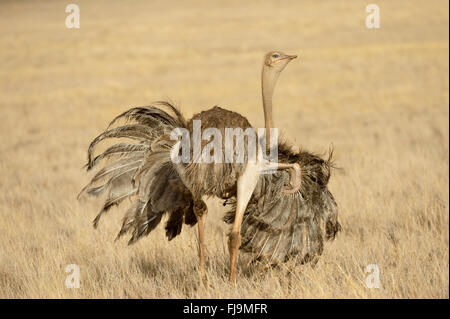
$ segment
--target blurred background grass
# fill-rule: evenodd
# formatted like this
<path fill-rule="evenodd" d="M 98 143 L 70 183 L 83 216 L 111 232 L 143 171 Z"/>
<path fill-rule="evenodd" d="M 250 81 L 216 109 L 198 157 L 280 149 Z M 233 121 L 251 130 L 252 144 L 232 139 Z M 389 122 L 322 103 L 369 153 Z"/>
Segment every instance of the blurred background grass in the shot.
<path fill-rule="evenodd" d="M 0 108 L 2 115 L 0 133 L 0 298 L 45 297 L 120 297 L 164 298 L 168 297 L 333 298 L 448 298 L 449 264 L 448 176 L 449 172 L 449 40 L 448 1 L 379 1 L 381 29 L 365 28 L 366 2 L 358 0 L 346 1 L 216 1 L 76 1 L 80 8 L 81 29 L 66 29 L 65 1 L 0 1 Z M 312 151 L 324 152 L 333 144 L 340 171 L 336 171 L 329 184 L 339 204 L 343 231 L 333 243 L 329 244 L 316 267 L 284 267 L 267 271 L 248 267 L 243 258 L 239 265 L 239 284 L 237 289 L 227 285 L 226 228 L 221 221 L 222 207 L 212 200 L 207 223 L 209 288 L 197 287 L 196 230 L 185 228 L 181 236 L 168 244 L 161 228 L 134 246 L 126 247 L 126 241 L 113 242 L 125 206 L 114 209 L 95 232 L 90 223 L 100 206 L 100 202 L 76 201 L 76 195 L 89 178 L 82 170 L 89 141 L 105 128 L 110 119 L 130 106 L 147 105 L 156 100 L 170 99 L 179 105 L 187 116 L 217 104 L 245 115 L 256 128 L 264 126 L 260 90 L 260 71 L 263 54 L 273 48 L 300 55 L 282 74 L 275 95 L 275 123 L 290 140 Z M 81 289 L 65 288 L 65 266 L 78 263 L 81 270 Z M 368 289 L 365 285 L 365 266 L 376 263 L 380 269 L 381 289 Z"/>

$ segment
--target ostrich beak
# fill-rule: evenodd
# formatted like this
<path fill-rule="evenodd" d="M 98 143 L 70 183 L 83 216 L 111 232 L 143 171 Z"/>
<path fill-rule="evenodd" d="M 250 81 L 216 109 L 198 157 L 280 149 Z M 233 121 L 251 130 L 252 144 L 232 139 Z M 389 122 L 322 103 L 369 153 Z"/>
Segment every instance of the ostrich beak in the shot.
<path fill-rule="evenodd" d="M 286 54 L 282 56 L 281 59 L 282 60 L 287 60 L 287 62 L 289 62 L 298 57 L 296 56 L 298 55 L 288 55 Z"/>

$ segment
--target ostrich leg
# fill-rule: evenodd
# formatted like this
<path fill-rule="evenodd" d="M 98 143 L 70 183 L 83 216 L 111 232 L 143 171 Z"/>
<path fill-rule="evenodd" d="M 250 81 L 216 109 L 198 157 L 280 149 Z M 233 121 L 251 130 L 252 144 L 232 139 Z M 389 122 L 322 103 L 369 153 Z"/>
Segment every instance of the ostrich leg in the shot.
<path fill-rule="evenodd" d="M 298 163 L 271 163 L 267 164 L 262 164 L 262 171 L 268 171 L 280 169 L 289 171 L 290 177 L 289 187 L 284 187 L 282 192 L 289 194 L 293 194 L 300 190 L 302 181 L 302 169 Z"/>
<path fill-rule="evenodd" d="M 288 169 L 290 172 L 290 188 L 284 188 L 283 191 L 284 193 L 293 194 L 300 190 L 302 179 L 302 171 L 300 165 L 297 163 L 278 163 L 278 168 L 281 169 Z"/>
<path fill-rule="evenodd" d="M 234 284 L 236 263 L 237 257 L 237 252 L 241 244 L 241 234 L 240 234 L 243 217 L 245 210 L 258 181 L 260 173 L 260 170 L 257 164 L 253 163 L 248 163 L 243 174 L 238 178 L 237 185 L 237 203 L 234 223 L 229 238 L 230 268 L 230 278 L 229 276 L 230 283 Z"/>
<path fill-rule="evenodd" d="M 207 280 L 205 268 L 205 258 L 204 235 L 204 225 L 206 218 L 207 211 L 207 207 L 205 203 L 201 200 L 197 200 L 194 204 L 194 212 L 196 216 L 197 220 L 198 228 L 198 248 L 200 263 L 199 268 L 199 272 L 201 280 L 206 286 Z"/>

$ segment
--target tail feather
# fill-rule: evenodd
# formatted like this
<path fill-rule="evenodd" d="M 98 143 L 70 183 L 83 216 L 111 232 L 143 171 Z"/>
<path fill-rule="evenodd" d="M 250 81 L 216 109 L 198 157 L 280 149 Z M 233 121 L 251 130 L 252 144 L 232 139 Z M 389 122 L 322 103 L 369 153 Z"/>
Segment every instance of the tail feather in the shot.
<path fill-rule="evenodd" d="M 142 159 L 130 158 L 132 159 L 123 159 L 113 163 L 105 167 L 99 171 L 83 189 L 79 192 L 78 199 L 85 193 L 86 193 L 92 196 L 96 196 L 100 195 L 111 185 L 119 178 L 125 174 L 129 174 L 136 171 L 139 167 L 141 165 Z M 108 181 L 104 184 L 100 186 L 94 187 L 97 183 L 101 181 L 107 179 L 105 178 L 110 177 Z"/>
<path fill-rule="evenodd" d="M 138 219 L 135 227 L 131 237 L 128 243 L 130 245 L 134 243 L 144 236 L 148 235 L 160 222 L 162 218 L 163 214 L 160 212 L 156 212 L 151 209 L 151 206 L 148 206 L 146 210 L 146 214 L 142 214 Z"/>
<path fill-rule="evenodd" d="M 120 119 L 125 119 L 125 121 L 134 121 L 138 123 L 153 129 L 160 129 L 166 127 L 172 128 L 179 127 L 186 127 L 186 121 L 181 113 L 178 109 L 168 102 L 161 101 L 154 104 L 161 106 L 166 107 L 176 116 L 172 116 L 163 110 L 154 106 L 134 107 L 126 111 L 119 115 L 110 122 L 109 127 L 113 125 Z"/>
<path fill-rule="evenodd" d="M 143 125 L 127 125 L 108 130 L 104 132 L 95 138 L 91 143 L 88 149 L 88 167 L 92 167 L 93 163 L 92 157 L 95 149 L 98 144 L 102 141 L 108 138 L 125 138 L 140 141 L 138 142 L 145 143 L 149 140 L 153 140 L 156 136 L 155 132 Z"/>
<path fill-rule="evenodd" d="M 171 240 L 181 233 L 183 218 L 184 213 L 182 209 L 178 209 L 178 210 L 172 212 L 170 215 L 165 227 L 166 233 L 166 235 L 169 241 Z"/>
<path fill-rule="evenodd" d="M 126 157 L 135 155 L 149 150 L 148 146 L 144 144 L 120 143 L 107 148 L 104 152 L 97 156 L 91 161 L 86 165 L 88 171 L 95 167 L 100 161 L 104 159 L 108 159 L 112 157 Z"/>
<path fill-rule="evenodd" d="M 94 229 L 95 228 L 99 227 L 98 226 L 99 221 L 102 215 L 108 211 L 112 206 L 117 206 L 124 200 L 129 197 L 133 195 L 137 192 L 136 188 L 130 190 L 129 191 L 114 197 L 107 200 L 106 201 L 102 209 L 95 218 L 93 222 Z"/>
<path fill-rule="evenodd" d="M 105 201 L 102 208 L 93 221 L 93 226 L 97 227 L 101 218 L 111 207 L 120 205 L 125 199 L 130 198 L 133 202 L 126 212 L 122 222 L 122 226 L 116 239 L 131 231 L 130 245 L 134 243 L 144 236 L 148 235 L 161 221 L 164 214 L 169 215 L 166 227 L 166 235 L 170 241 L 181 232 L 183 222 L 192 226 L 197 222 L 192 210 L 193 204 L 192 195 L 182 182 L 170 159 L 170 150 L 176 142 L 169 139 L 169 135 L 172 130 L 179 127 L 187 128 L 186 122 L 180 111 L 168 102 L 159 102 L 155 105 L 167 108 L 167 112 L 155 106 L 134 107 L 121 114 L 112 120 L 106 131 L 95 138 L 91 143 L 88 149 L 88 160 L 86 167 L 88 172 L 104 161 L 112 161 L 98 170 L 91 180 L 82 190 L 79 196 L 85 193 L 91 196 L 99 196 L 108 191 Z M 137 141 L 137 143 L 122 142 L 109 147 L 99 155 L 94 156 L 95 149 L 101 142 L 112 138 L 129 139 Z M 126 124 L 116 127 L 112 127 L 121 119 L 125 120 Z"/>

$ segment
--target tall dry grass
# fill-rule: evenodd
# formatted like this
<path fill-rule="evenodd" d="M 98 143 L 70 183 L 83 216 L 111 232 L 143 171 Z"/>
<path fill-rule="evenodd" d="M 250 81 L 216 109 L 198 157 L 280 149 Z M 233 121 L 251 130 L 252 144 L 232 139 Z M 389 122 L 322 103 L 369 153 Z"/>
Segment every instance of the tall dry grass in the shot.
<path fill-rule="evenodd" d="M 226 1 L 219 3 L 150 1 L 76 1 L 81 10 L 81 29 L 65 29 L 65 1 L 0 1 L 0 298 L 140 297 L 149 298 L 183 297 L 340 298 L 449 298 L 449 82 L 448 1 L 377 1 L 381 10 L 381 29 L 371 30 L 364 27 L 366 2 L 362 1 Z M 126 247 L 126 241 L 113 242 L 124 208 L 114 209 L 96 231 L 90 226 L 101 202 L 76 200 L 77 193 L 88 179 L 82 170 L 89 141 L 105 128 L 111 118 L 131 105 L 146 105 L 153 101 L 168 98 L 178 102 L 187 116 L 217 104 L 246 115 L 254 126 L 263 127 L 259 78 L 262 55 L 272 47 L 300 55 L 300 59 L 290 64 L 280 79 L 275 98 L 275 122 L 290 139 L 312 151 L 323 152 L 333 143 L 341 171 L 334 172 L 329 186 L 339 205 L 343 232 L 329 245 L 315 268 L 286 266 L 264 272 L 240 262 L 237 289 L 228 285 L 227 229 L 221 221 L 222 208 L 217 201 L 211 200 L 207 226 L 209 288 L 197 287 L 196 228 L 187 228 L 169 244 L 160 228 L 134 246 Z M 76 263 L 81 269 L 81 288 L 67 290 L 65 266 Z M 367 289 L 365 266 L 376 263 L 380 270 L 381 288 Z"/>

